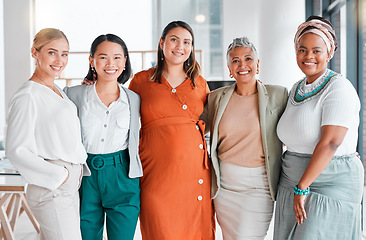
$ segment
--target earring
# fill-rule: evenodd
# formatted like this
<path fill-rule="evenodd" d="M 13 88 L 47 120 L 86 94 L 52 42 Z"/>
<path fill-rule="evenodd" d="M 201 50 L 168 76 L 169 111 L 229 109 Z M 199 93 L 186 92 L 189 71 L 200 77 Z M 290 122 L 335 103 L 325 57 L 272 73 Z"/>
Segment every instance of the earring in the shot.
<path fill-rule="evenodd" d="M 97 79 L 97 75 L 95 70 L 94 67 L 91 67 L 92 77 L 93 75 L 93 81 L 96 81 Z"/>
<path fill-rule="evenodd" d="M 231 78 L 233 78 L 233 75 L 231 74 L 228 76 Z"/>
<path fill-rule="evenodd" d="M 161 57 L 161 61 L 164 61 L 164 57 Z"/>
<path fill-rule="evenodd" d="M 259 69 L 257 69 L 256 74 L 259 74 Z"/>

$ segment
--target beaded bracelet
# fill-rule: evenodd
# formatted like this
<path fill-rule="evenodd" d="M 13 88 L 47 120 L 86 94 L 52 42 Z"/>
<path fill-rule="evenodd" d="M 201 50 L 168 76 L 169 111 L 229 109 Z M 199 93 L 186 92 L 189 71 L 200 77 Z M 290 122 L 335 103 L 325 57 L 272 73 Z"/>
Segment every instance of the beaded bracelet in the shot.
<path fill-rule="evenodd" d="M 297 184 L 294 189 L 294 193 L 298 195 L 308 195 L 310 192 L 310 188 L 308 187 L 307 189 L 303 190 L 299 189 Z"/>

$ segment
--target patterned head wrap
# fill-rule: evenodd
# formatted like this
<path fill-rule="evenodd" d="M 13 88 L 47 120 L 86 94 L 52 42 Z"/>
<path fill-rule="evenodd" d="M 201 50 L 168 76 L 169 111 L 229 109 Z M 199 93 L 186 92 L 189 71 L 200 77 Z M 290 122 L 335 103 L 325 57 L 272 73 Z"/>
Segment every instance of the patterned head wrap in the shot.
<path fill-rule="evenodd" d="M 321 37 L 324 41 L 327 47 L 328 52 L 330 59 L 332 58 L 337 47 L 336 37 L 335 36 L 335 32 L 331 24 L 323 21 L 319 19 L 308 19 L 307 21 L 299 25 L 294 40 L 295 45 L 295 49 L 297 50 L 299 41 L 300 41 L 301 37 L 305 35 L 307 33 L 312 33 L 316 34 Z"/>

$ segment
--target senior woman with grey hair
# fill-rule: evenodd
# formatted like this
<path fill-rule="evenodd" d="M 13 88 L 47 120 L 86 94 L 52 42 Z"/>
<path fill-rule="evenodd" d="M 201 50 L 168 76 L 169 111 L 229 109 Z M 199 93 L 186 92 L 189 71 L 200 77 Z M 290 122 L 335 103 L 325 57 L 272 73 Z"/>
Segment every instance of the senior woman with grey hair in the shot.
<path fill-rule="evenodd" d="M 210 143 L 212 167 L 212 182 L 211 197 L 213 198 L 218 221 L 221 227 L 225 240 L 236 239 L 265 239 L 272 216 L 274 202 L 276 195 L 281 166 L 282 144 L 278 138 L 276 132 L 277 123 L 285 108 L 288 96 L 286 87 L 264 84 L 255 78 L 259 71 L 259 61 L 255 47 L 246 37 L 234 39 L 227 49 L 227 63 L 231 78 L 237 80 L 234 84 L 211 92 L 202 118 L 207 124 L 206 129 L 210 131 Z"/>

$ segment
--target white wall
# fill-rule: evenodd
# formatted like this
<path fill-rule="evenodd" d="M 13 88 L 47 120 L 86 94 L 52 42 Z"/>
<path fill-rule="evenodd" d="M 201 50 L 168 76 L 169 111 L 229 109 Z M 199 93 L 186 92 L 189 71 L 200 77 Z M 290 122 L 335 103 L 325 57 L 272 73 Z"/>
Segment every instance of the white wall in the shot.
<path fill-rule="evenodd" d="M 254 1 L 250 0 L 223 0 L 223 42 L 225 51 L 234 38 L 243 36 L 247 36 L 255 45 L 259 54 L 260 64 L 260 69 L 259 79 L 265 83 L 283 85 L 290 89 L 293 84 L 303 76 L 296 63 L 293 39 L 299 24 L 305 20 L 305 0 L 278 0 L 274 1 L 258 0 Z M 224 58 L 224 79 L 229 79 L 229 74 L 226 63 L 226 58 Z"/>
<path fill-rule="evenodd" d="M 5 105 L 7 110 L 9 100 L 20 86 L 29 79 L 31 73 L 30 70 L 31 59 L 30 55 L 31 39 L 31 30 L 30 17 L 32 0 L 3 0 L 3 17 L 0 21 L 4 23 L 4 54 L 0 54 L 4 56 L 4 70 L 5 82 Z M 3 124 L 0 129 L 4 129 Z"/>
<path fill-rule="evenodd" d="M 254 42 L 259 52 L 260 64 L 260 70 L 259 79 L 266 83 L 277 84 L 290 88 L 294 82 L 300 79 L 302 75 L 296 64 L 293 43 L 293 39 L 297 26 L 305 19 L 305 0 L 283 0 L 271 1 L 259 0 L 255 1 L 249 0 L 223 0 L 223 48 L 225 52 L 227 47 L 234 37 L 248 36 L 250 40 Z M 35 0 L 0 0 L 0 139 L 4 132 L 4 128 L 8 102 L 17 89 L 31 76 L 31 60 L 30 53 L 31 41 L 34 33 L 32 28 L 33 24 L 30 17 L 32 4 Z M 229 75 L 226 64 L 226 58 L 224 58 L 223 66 L 224 68 L 223 79 L 229 79 Z M 133 44 L 131 44 L 130 50 L 138 50 L 133 47 Z M 84 46 L 89 46 L 89 43 Z"/>
<path fill-rule="evenodd" d="M 2 18 L 3 20 L 3 0 L 0 0 L 0 142 L 3 138 L 4 133 L 5 117 L 5 93 L 4 72 L 4 57 L 3 59 L 4 53 L 4 28 Z"/>

